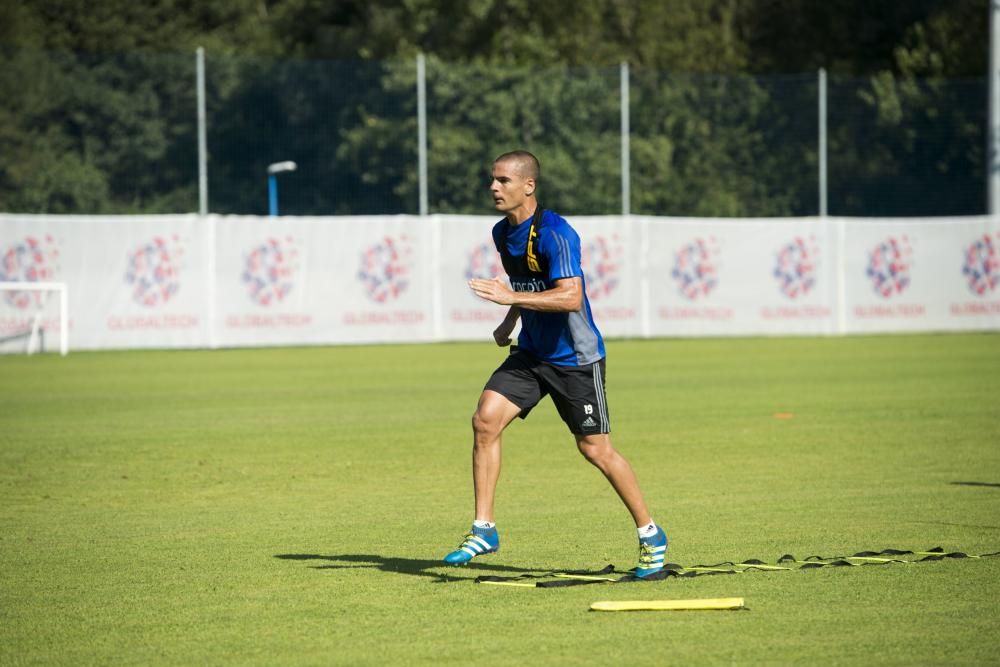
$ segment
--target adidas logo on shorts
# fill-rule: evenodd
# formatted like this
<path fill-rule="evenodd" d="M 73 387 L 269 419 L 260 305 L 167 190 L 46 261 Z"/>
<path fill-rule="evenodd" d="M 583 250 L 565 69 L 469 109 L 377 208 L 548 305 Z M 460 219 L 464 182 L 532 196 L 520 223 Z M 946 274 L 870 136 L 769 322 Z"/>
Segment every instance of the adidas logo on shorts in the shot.
<path fill-rule="evenodd" d="M 589 416 L 582 422 L 581 426 L 587 428 L 592 428 L 597 426 L 597 424 L 591 416 Z"/>

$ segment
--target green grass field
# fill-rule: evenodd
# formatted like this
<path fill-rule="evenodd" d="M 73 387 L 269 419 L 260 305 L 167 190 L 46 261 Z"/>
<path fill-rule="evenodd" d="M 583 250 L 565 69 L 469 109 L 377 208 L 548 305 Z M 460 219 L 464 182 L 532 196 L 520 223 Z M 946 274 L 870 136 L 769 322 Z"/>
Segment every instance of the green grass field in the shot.
<path fill-rule="evenodd" d="M 498 503 L 503 549 L 464 568 L 443 567 L 439 559 L 460 541 L 472 517 L 469 419 L 482 385 L 504 352 L 485 344 L 217 351 L 84 353 L 0 359 L 0 665 L 83 665 L 684 664 L 996 664 L 1000 651 L 1000 558 L 734 575 L 558 589 L 499 587 L 472 583 L 475 577 L 561 569 L 631 568 L 637 544 L 628 515 L 600 474 L 580 457 L 550 402 L 508 430 Z M 975 335 L 610 342 L 607 379 L 615 444 L 633 463 L 658 523 L 672 536 L 668 561 L 689 565 L 756 558 L 773 563 L 780 555 L 844 555 L 863 550 L 943 548 L 975 554 L 1000 551 L 1000 335 Z M 751 611 L 598 613 L 587 610 L 593 600 L 743 597 Z"/>

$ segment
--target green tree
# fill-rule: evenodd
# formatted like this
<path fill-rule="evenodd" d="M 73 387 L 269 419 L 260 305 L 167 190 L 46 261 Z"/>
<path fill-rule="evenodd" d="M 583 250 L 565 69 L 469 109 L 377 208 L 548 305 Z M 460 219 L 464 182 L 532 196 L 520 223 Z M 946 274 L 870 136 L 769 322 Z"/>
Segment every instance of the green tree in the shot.
<path fill-rule="evenodd" d="M 273 4 L 273 26 L 285 53 L 307 58 L 388 59 L 424 52 L 450 63 L 499 63 L 539 66 L 543 64 L 582 65 L 613 65 L 625 60 L 640 65 L 687 72 L 734 71 L 746 65 L 746 53 L 736 33 L 738 0 L 662 0 L 638 2 L 623 0 L 379 0 L 291 0 Z"/>
<path fill-rule="evenodd" d="M 408 35 L 396 44 L 396 53 L 429 52 L 428 84 L 430 209 L 442 212 L 479 212 L 487 208 L 486 175 L 492 158 L 514 147 L 527 147 L 542 159 L 545 204 L 570 213 L 612 213 L 621 210 L 619 62 L 624 60 L 697 71 L 738 67 L 744 58 L 731 30 L 736 2 L 676 1 L 644 4 L 613 2 L 574 3 L 557 1 L 542 4 L 520 0 L 471 2 L 469 11 L 445 14 L 439 3 L 414 0 L 400 3 L 371 3 L 366 8 L 370 22 L 391 27 L 384 34 L 398 34 L 403 26 L 411 26 Z M 416 131 L 413 117 L 391 121 L 365 107 L 362 120 L 346 131 L 338 155 L 353 162 L 374 183 L 389 184 L 404 210 L 414 211 L 417 183 L 413 166 L 393 166 L 390 156 L 399 156 L 399 145 L 413 145 Z M 660 137 L 633 136 L 632 151 L 641 170 L 679 153 L 663 154 Z M 414 90 L 413 64 L 403 62 L 383 79 L 385 90 L 398 94 Z M 662 190 L 651 184 L 642 206 L 652 212 L 670 208 Z M 674 171 L 696 174 L 690 163 L 720 164 L 703 158 L 713 151 L 705 149 Z M 696 99 L 668 110 L 673 117 L 699 113 Z M 740 206 L 714 205 L 705 197 L 696 209 L 728 214 Z M 677 193 L 692 193 L 690 178 L 670 181 Z M 714 153 L 733 152 L 731 130 Z M 696 125 L 696 117 L 689 122 L 675 120 L 675 126 Z M 673 40 L 658 38 L 668 26 Z M 612 65 L 603 67 L 572 65 L 597 62 Z M 715 39 L 722 24 L 723 39 Z"/>
<path fill-rule="evenodd" d="M 904 2 L 873 2 L 865 0 L 745 0 L 738 4 L 737 23 L 740 40 L 748 50 L 747 71 L 758 74 L 812 71 L 824 66 L 831 74 L 843 77 L 862 77 L 884 71 L 900 73 L 897 51 L 917 25 L 942 16 L 956 17 L 968 33 L 980 36 L 987 17 L 988 0 L 908 0 Z M 962 38 L 955 44 L 961 44 L 961 50 L 971 53 L 984 53 L 985 41 L 978 43 Z M 968 55 L 956 53 L 946 59 L 955 63 L 966 60 Z M 952 70 L 950 76 L 968 76 L 973 72 Z M 974 71 L 978 76 L 985 71 L 985 60 Z"/>
<path fill-rule="evenodd" d="M 831 143 L 831 204 L 833 212 L 856 215 L 959 215 L 983 213 L 986 205 L 985 144 L 987 86 L 984 78 L 954 78 L 973 76 L 983 68 L 985 60 L 987 6 L 982 2 L 961 2 L 932 15 L 908 28 L 893 52 L 895 74 L 886 69 L 864 80 L 846 80 L 838 84 L 840 112 Z"/>
<path fill-rule="evenodd" d="M 143 4 L 124 0 L 15 0 L 0 4 L 0 48 L 6 64 L 0 75 L 0 210 L 70 212 L 192 211 L 197 205 L 193 50 L 204 45 L 208 53 L 210 188 L 212 210 L 242 213 L 265 211 L 263 168 L 275 159 L 296 159 L 302 169 L 282 182 L 282 211 L 293 213 L 413 213 L 417 207 L 414 56 L 428 53 L 431 207 L 438 211 L 481 211 L 489 202 L 481 185 L 492 156 L 513 146 L 529 147 L 544 160 L 546 204 L 578 214 L 620 210 L 617 65 L 624 61 L 632 66 L 632 207 L 636 212 L 711 215 L 804 215 L 815 211 L 815 69 L 831 70 L 831 175 L 834 212 L 976 211 L 982 181 L 986 0 L 916 0 L 904 3 L 872 3 L 865 0 L 548 0 L 152 0 Z M 943 83 L 944 77 L 974 77 L 961 85 Z"/>
<path fill-rule="evenodd" d="M 816 98 L 811 80 L 795 77 L 766 81 L 746 76 L 715 76 L 669 75 L 661 72 L 641 70 L 634 75 L 632 156 L 633 210 L 638 213 L 667 215 L 722 216 L 776 216 L 814 213 L 815 170 L 804 168 L 814 164 L 815 125 L 811 122 L 802 123 L 802 111 L 813 112 L 808 103 Z M 802 97 L 812 88 L 812 99 L 803 104 Z M 814 112 L 805 116 L 813 122 Z"/>
<path fill-rule="evenodd" d="M 107 213 L 189 211 L 197 209 L 197 180 L 193 50 L 195 43 L 234 44 L 243 39 L 264 39 L 251 21 L 231 23 L 231 19 L 255 3 L 161 1 L 150 4 L 113 0 L 85 3 L 68 0 L 25 0 L 0 6 L 0 37 L 5 64 L 0 76 L 0 210 L 66 213 Z"/>

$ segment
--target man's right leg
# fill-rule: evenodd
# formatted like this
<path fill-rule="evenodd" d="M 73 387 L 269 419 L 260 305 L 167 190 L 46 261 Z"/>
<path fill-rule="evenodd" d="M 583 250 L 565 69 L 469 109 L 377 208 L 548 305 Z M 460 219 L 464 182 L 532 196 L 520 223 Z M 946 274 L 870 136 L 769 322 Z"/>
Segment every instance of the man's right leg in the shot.
<path fill-rule="evenodd" d="M 474 441 L 473 446 L 473 473 L 476 520 L 493 522 L 495 492 L 501 468 L 501 454 L 502 432 L 520 413 L 521 409 L 504 396 L 487 388 L 482 394 L 472 420 Z"/>
<path fill-rule="evenodd" d="M 483 527 L 479 524 L 486 522 L 493 525 L 495 492 L 500 473 L 502 432 L 511 421 L 520 414 L 521 409 L 501 394 L 487 388 L 481 396 L 472 420 L 473 432 L 473 476 L 476 520 L 470 532 L 458 549 L 445 557 L 445 561 L 454 564 L 466 563 L 475 556 L 499 550 L 499 539 L 495 526 Z"/>

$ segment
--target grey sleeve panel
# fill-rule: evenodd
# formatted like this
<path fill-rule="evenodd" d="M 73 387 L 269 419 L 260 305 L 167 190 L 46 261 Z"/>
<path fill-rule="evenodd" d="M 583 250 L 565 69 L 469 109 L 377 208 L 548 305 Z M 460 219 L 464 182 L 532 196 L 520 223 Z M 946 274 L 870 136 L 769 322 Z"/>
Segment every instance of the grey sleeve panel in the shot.
<path fill-rule="evenodd" d="M 567 324 L 573 343 L 578 365 L 588 365 L 600 360 L 601 356 L 599 346 L 599 339 L 597 334 L 591 327 L 585 314 L 582 310 L 568 313 L 567 318 Z"/>

